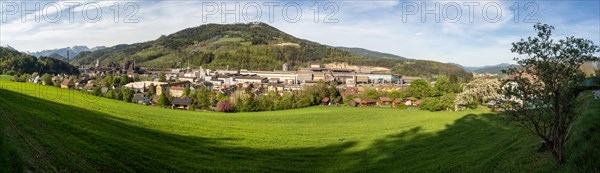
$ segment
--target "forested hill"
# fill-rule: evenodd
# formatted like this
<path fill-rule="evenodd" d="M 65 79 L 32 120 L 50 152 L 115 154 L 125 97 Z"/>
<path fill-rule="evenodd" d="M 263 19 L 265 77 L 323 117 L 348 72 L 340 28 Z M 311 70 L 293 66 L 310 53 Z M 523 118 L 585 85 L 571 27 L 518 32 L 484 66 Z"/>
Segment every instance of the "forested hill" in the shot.
<path fill-rule="evenodd" d="M 0 72 L 3 74 L 17 74 L 30 73 L 37 72 L 41 74 L 47 73 L 52 74 L 79 74 L 78 69 L 74 66 L 66 63 L 66 62 L 56 59 L 47 57 L 43 57 L 37 58 L 31 55 L 21 52 L 15 50 L 10 48 L 0 46 Z"/>
<path fill-rule="evenodd" d="M 388 58 L 402 60 L 413 60 L 404 57 L 388 53 L 384 53 L 375 51 L 369 50 L 363 48 L 359 48 L 341 47 L 335 47 L 337 48 L 348 51 L 354 54 L 366 57 L 375 58 Z"/>
<path fill-rule="evenodd" d="M 72 63 L 76 65 L 83 64 L 92 65 L 99 59 L 103 64 L 114 63 L 122 63 L 126 61 L 133 61 L 146 67 L 161 67 L 170 68 L 190 66 L 194 67 L 201 66 L 212 68 L 249 69 L 260 70 L 280 70 L 283 63 L 288 63 L 292 69 L 307 66 L 307 62 L 319 62 L 323 63 L 338 62 L 346 62 L 352 65 L 363 65 L 387 67 L 392 69 L 396 72 L 410 72 L 410 75 L 423 76 L 433 73 L 446 74 L 453 74 L 466 77 L 471 75 L 456 66 L 435 62 L 426 62 L 437 65 L 431 66 L 412 66 L 416 63 L 406 63 L 402 60 L 387 58 L 376 58 L 359 55 L 340 49 L 297 38 L 264 23 L 249 23 L 247 24 L 208 24 L 182 30 L 169 35 L 164 35 L 155 40 L 146 42 L 127 45 L 123 44 L 92 52 L 83 52 L 74 58 Z"/>

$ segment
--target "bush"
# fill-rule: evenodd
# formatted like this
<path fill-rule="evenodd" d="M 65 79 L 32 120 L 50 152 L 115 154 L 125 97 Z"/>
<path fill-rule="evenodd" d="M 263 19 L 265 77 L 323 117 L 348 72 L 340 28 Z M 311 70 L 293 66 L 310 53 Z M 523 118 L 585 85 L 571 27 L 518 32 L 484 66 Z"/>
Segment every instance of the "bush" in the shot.
<path fill-rule="evenodd" d="M 221 112 L 234 112 L 235 110 L 233 106 L 230 102 L 226 101 L 221 101 L 217 103 L 217 106 L 216 111 Z"/>
<path fill-rule="evenodd" d="M 452 109 L 454 106 L 454 95 L 450 93 L 439 97 L 428 97 L 424 99 L 422 105 L 421 103 L 420 108 L 424 110 L 435 111 L 439 111 Z"/>
<path fill-rule="evenodd" d="M 161 94 L 158 100 L 157 99 L 157 104 L 161 106 L 169 106 L 170 104 L 170 102 L 166 94 L 164 92 L 162 93 Z"/>

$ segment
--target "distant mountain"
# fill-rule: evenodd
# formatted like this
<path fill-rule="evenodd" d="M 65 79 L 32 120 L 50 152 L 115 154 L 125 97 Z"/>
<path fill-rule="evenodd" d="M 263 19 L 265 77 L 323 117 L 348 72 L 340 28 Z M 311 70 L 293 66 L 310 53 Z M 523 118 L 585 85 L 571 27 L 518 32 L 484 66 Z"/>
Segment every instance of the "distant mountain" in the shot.
<path fill-rule="evenodd" d="M 473 70 L 474 73 L 483 73 L 498 74 L 502 74 L 502 71 L 500 70 L 506 69 L 515 65 L 510 64 L 502 63 L 504 64 L 500 64 L 492 66 L 486 66 Z"/>
<path fill-rule="evenodd" d="M 477 69 L 481 67 L 469 67 L 465 66 L 455 63 L 449 63 L 447 64 L 451 64 L 461 68 L 468 72 L 472 72 Z"/>
<path fill-rule="evenodd" d="M 501 70 L 504 69 L 508 68 L 515 65 L 506 63 L 500 63 L 502 64 L 484 66 L 480 67 L 468 67 L 457 64 L 453 64 L 460 67 L 464 69 L 469 72 L 476 73 L 483 73 L 498 74 L 502 74 Z"/>
<path fill-rule="evenodd" d="M 69 51 L 69 58 L 72 59 L 80 53 L 86 51 L 91 51 L 91 52 L 104 49 L 107 47 L 103 46 L 99 46 L 91 48 L 89 48 L 86 46 L 75 46 L 71 47 L 61 48 L 54 49 L 44 50 L 36 52 L 32 52 L 28 53 L 30 54 L 37 57 L 43 57 L 41 56 L 56 58 L 62 58 L 59 60 L 63 60 L 66 61 L 67 57 L 67 51 Z"/>
<path fill-rule="evenodd" d="M 9 45 L 6 45 L 4 48 L 12 50 L 17 51 L 17 50 Z M 1 47 L 1 46 L 0 45 L 0 47 Z"/>
<path fill-rule="evenodd" d="M 358 48 L 340 47 L 336 47 L 336 48 L 348 51 L 354 54 L 367 57 L 376 58 L 388 58 L 402 60 L 413 60 L 404 57 L 388 53 L 384 53 L 375 51 L 369 50 L 362 48 Z"/>
<path fill-rule="evenodd" d="M 390 68 L 396 73 L 414 76 L 426 76 L 438 74 L 456 75 L 460 77 L 468 77 L 472 75 L 455 66 L 438 62 L 430 61 L 408 62 L 405 58 L 395 55 L 365 50 L 356 49 L 348 50 L 341 48 L 337 48 L 298 38 L 281 31 L 276 28 L 264 23 L 251 23 L 243 24 L 208 24 L 185 29 L 168 35 L 161 36 L 155 40 L 132 44 L 123 44 L 96 51 L 83 51 L 70 62 L 75 65 L 94 65 L 97 60 L 104 64 L 118 63 L 122 64 L 132 60 L 138 65 L 146 67 L 171 68 L 193 67 L 242 69 L 265 70 L 280 70 L 285 62 L 292 70 L 301 67 L 307 67 L 308 63 L 315 62 L 322 63 L 345 62 L 351 65 L 366 66 L 376 66 Z"/>
<path fill-rule="evenodd" d="M 65 61 L 66 63 L 67 59 L 67 58 L 63 56 L 59 55 L 61 54 L 54 53 L 52 54 L 46 57 L 48 57 L 53 58 L 58 60 Z"/>

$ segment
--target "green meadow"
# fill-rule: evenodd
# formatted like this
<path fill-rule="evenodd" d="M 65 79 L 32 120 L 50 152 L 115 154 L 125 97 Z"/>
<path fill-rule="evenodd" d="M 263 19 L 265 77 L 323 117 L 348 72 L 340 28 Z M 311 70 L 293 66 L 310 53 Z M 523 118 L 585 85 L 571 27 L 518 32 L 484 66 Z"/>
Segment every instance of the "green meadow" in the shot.
<path fill-rule="evenodd" d="M 225 113 L 173 110 L 116 101 L 67 90 L 27 83 L 8 82 L 8 76 L 3 76 L 0 85 L 0 172 L 231 172 L 546 172 L 599 171 L 594 162 L 599 158 L 592 153 L 599 153 L 597 128 L 599 123 L 600 103 L 586 96 L 584 116 L 579 119 L 567 149 L 570 153 L 567 165 L 559 168 L 547 152 L 539 151 L 540 140 L 504 120 L 499 114 L 483 109 L 458 112 L 434 112 L 385 108 L 317 107 L 282 111 L 243 113 Z"/>

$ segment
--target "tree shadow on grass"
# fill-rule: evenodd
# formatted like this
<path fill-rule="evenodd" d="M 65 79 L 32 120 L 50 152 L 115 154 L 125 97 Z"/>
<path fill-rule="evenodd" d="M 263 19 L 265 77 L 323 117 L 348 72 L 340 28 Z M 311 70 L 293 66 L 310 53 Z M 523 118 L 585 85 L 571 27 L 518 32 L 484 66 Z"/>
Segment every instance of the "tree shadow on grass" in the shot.
<path fill-rule="evenodd" d="M 133 125 L 126 121 L 103 113 L 48 101 L 1 89 L 0 107 L 3 111 L 1 121 L 9 129 L 5 133 L 22 134 L 10 141 L 18 145 L 29 170 L 46 172 L 50 171 L 71 172 L 447 172 L 520 171 L 524 168 L 533 169 L 540 164 L 546 163 L 542 154 L 528 151 L 537 146 L 531 142 L 536 139 L 529 137 L 520 130 L 499 125 L 502 121 L 493 114 L 477 115 L 468 115 L 457 120 L 446 129 L 435 134 L 423 132 L 424 128 L 418 127 L 379 139 L 366 149 L 357 151 L 350 151 L 359 141 L 351 141 L 328 146 L 284 149 L 260 149 L 224 144 L 228 141 L 242 139 L 228 138 L 206 138 L 177 135 Z M 22 109 L 24 104 L 28 109 Z"/>

